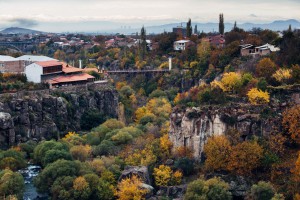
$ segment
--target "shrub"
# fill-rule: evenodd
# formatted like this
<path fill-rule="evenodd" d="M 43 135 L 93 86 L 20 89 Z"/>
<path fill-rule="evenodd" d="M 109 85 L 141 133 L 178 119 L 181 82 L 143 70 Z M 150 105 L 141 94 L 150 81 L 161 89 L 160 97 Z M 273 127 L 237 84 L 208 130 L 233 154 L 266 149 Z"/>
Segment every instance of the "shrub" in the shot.
<path fill-rule="evenodd" d="M 202 179 L 199 179 L 188 184 L 187 190 L 185 196 L 184 195 L 184 200 L 198 200 L 202 199 L 213 200 L 231 200 L 232 198 L 231 192 L 229 192 L 229 185 L 219 178 L 213 178 L 206 181 Z"/>
<path fill-rule="evenodd" d="M 273 198 L 275 194 L 275 190 L 273 186 L 268 182 L 261 181 L 257 183 L 259 184 L 254 184 L 251 188 L 250 196 L 255 200 L 270 200 Z"/>
<path fill-rule="evenodd" d="M 252 88 L 247 94 L 248 98 L 250 102 L 250 103 L 254 105 L 265 104 L 269 103 L 270 99 L 269 93 L 268 92 L 264 92 L 260 90 L 259 90 L 256 88 Z"/>

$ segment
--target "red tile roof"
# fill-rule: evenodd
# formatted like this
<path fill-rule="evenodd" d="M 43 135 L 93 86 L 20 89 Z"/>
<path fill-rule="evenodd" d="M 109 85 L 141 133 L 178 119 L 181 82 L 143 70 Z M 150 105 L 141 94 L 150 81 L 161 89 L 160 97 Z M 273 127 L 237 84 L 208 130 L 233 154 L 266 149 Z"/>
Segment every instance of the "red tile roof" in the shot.
<path fill-rule="evenodd" d="M 66 63 L 62 62 L 64 63 L 62 63 L 63 67 L 62 71 L 67 74 L 68 73 L 82 72 L 83 70 L 82 69 L 71 66 Z"/>
<path fill-rule="evenodd" d="M 43 67 L 49 67 L 56 66 L 60 66 L 63 64 L 61 62 L 55 61 L 44 61 L 40 62 L 37 62 L 35 63 Z"/>
<path fill-rule="evenodd" d="M 84 81 L 88 81 L 88 79 L 92 79 L 96 78 L 88 74 L 83 73 L 81 74 L 71 75 L 63 76 L 59 76 L 48 81 L 48 82 L 52 84 L 65 83 L 71 82 Z"/>

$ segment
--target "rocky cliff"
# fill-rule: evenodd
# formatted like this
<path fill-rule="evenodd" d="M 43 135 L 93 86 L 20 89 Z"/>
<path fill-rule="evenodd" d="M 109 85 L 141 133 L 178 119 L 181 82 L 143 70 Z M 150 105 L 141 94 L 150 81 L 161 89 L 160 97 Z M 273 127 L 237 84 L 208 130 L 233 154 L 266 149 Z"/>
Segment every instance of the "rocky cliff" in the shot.
<path fill-rule="evenodd" d="M 300 103 L 300 89 L 292 89 L 294 90 L 278 91 L 272 91 L 272 97 L 269 105 L 261 106 L 255 106 L 251 105 L 246 102 L 236 102 L 223 105 L 213 105 L 211 106 L 205 105 L 197 107 L 183 109 L 175 108 L 174 109 L 170 117 L 170 123 L 171 125 L 169 135 L 170 140 L 174 143 L 174 149 L 181 146 L 186 146 L 193 150 L 195 159 L 200 160 L 203 150 L 204 145 L 209 137 L 216 135 L 220 135 L 225 134 L 228 129 L 231 128 L 238 130 L 241 135 L 241 140 L 244 140 L 253 135 L 264 136 L 269 134 L 280 127 L 282 115 L 283 111 L 289 106 Z"/>
<path fill-rule="evenodd" d="M 68 131 L 77 131 L 81 130 L 81 125 L 82 116 L 86 114 L 88 111 L 101 113 L 103 117 L 118 117 L 118 96 L 116 91 L 107 86 L 95 85 L 91 85 L 89 86 L 81 86 L 70 88 L 29 92 L 21 92 L 13 94 L 4 94 L 0 95 L 0 140 L 1 148 L 5 148 L 20 142 L 27 141 L 28 139 L 39 140 L 43 138 L 49 139 L 58 137 L 60 133 L 65 133 Z"/>

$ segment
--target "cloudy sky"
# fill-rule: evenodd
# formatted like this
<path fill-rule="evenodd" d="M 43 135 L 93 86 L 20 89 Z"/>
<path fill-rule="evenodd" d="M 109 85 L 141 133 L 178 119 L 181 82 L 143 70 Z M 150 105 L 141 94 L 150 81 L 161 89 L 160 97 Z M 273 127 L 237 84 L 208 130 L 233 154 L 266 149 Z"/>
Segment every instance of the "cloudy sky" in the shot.
<path fill-rule="evenodd" d="M 73 29 L 79 30 L 84 29 L 87 25 L 94 26 L 95 22 L 99 23 L 99 28 L 104 29 L 112 29 L 121 25 L 133 27 L 139 26 L 142 24 L 146 26 L 185 21 L 189 18 L 197 22 L 218 22 L 218 14 L 223 12 L 226 22 L 232 22 L 236 20 L 240 23 L 249 22 L 261 23 L 284 19 L 295 19 L 300 20 L 300 0 L 204 0 L 109 0 L 0 0 L 0 29 L 12 26 L 17 26 L 27 28 L 33 28 L 45 31 L 67 31 Z M 105 21 L 113 22 L 115 23 L 105 23 Z"/>

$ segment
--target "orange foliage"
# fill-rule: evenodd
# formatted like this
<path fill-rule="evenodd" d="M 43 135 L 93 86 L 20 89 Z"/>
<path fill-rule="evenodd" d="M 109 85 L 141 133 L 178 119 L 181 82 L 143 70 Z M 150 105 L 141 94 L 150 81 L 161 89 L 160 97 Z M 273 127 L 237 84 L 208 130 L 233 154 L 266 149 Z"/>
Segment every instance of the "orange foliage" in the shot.
<path fill-rule="evenodd" d="M 260 77 L 264 77 L 268 79 L 269 78 L 276 72 L 277 68 L 276 64 L 269 58 L 264 58 L 260 60 L 256 67 L 256 74 Z"/>
<path fill-rule="evenodd" d="M 299 183 L 300 181 L 300 151 L 299 151 L 297 160 L 296 161 L 294 169 L 291 170 L 292 174 L 293 172 L 294 177 L 293 177 L 295 181 Z"/>
<path fill-rule="evenodd" d="M 230 155 L 230 159 L 228 165 L 228 171 L 237 172 L 235 173 L 244 175 L 247 174 L 251 174 L 251 171 L 256 168 L 260 165 L 260 161 L 263 156 L 263 148 L 256 142 L 250 142 L 246 142 L 240 143 L 235 146 L 232 147 L 232 150 Z"/>
<path fill-rule="evenodd" d="M 178 147 L 175 149 L 174 156 L 177 158 L 185 158 L 183 157 L 191 158 L 192 160 L 193 156 L 193 151 L 188 147 L 180 146 L 182 147 Z"/>
<path fill-rule="evenodd" d="M 127 82 L 125 81 L 123 82 L 117 82 L 116 85 L 116 89 L 119 90 L 124 86 L 128 85 L 127 84 Z"/>
<path fill-rule="evenodd" d="M 291 139 L 295 142 L 300 143 L 300 105 L 297 105 L 287 110 L 283 113 L 283 120 L 282 122 L 283 126 L 287 131 Z"/>

